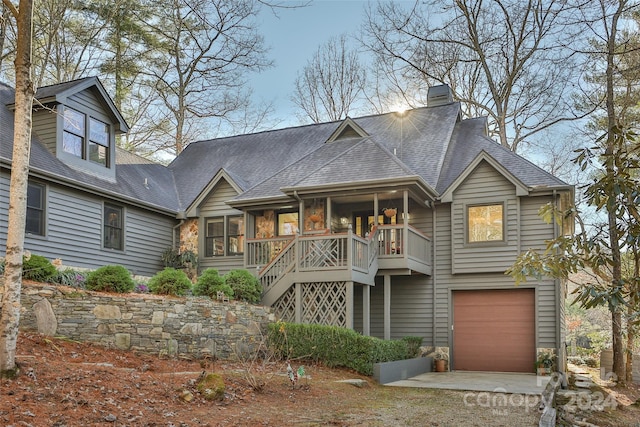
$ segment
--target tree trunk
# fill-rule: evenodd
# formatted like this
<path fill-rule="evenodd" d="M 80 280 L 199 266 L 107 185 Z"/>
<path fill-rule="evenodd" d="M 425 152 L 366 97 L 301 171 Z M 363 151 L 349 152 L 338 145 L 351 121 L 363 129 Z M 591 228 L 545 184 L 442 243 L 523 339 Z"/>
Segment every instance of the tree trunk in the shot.
<path fill-rule="evenodd" d="M 31 52 L 33 0 L 20 0 L 18 10 L 7 0 L 2 1 L 9 8 L 17 22 L 17 44 L 15 64 L 16 85 L 15 98 L 13 153 L 11 172 L 7 238 L 5 263 L 4 284 L 0 322 L 0 377 L 11 377 L 17 375 L 17 367 L 15 357 L 21 306 L 20 299 L 22 280 L 22 261 L 24 245 L 29 164 L 31 134 L 32 106 L 34 91 L 31 73 Z"/>
<path fill-rule="evenodd" d="M 626 8 L 627 0 L 618 0 L 617 9 L 613 15 L 607 41 L 606 95 L 607 127 L 606 153 L 612 155 L 615 151 L 616 138 L 613 131 L 617 123 L 617 119 L 614 104 L 614 75 L 616 68 L 614 59 L 617 51 L 616 47 L 617 29 L 618 22 Z M 621 256 L 618 221 L 616 214 L 617 208 L 617 202 L 611 193 L 610 198 L 606 204 L 608 213 L 608 228 L 612 262 L 612 286 L 617 286 L 622 280 Z M 626 379 L 623 352 L 623 332 L 621 307 L 611 307 L 612 321 L 613 355 L 613 370 L 619 382 Z M 606 173 L 608 178 L 613 182 L 617 174 L 613 161 L 607 161 Z"/>
<path fill-rule="evenodd" d="M 626 354 L 625 374 L 626 372 L 625 381 L 630 385 L 633 381 L 633 356 L 635 333 L 634 322 L 632 321 L 632 317 L 634 314 L 634 309 L 630 304 L 628 308 L 627 327 L 627 339 L 625 355 Z"/>

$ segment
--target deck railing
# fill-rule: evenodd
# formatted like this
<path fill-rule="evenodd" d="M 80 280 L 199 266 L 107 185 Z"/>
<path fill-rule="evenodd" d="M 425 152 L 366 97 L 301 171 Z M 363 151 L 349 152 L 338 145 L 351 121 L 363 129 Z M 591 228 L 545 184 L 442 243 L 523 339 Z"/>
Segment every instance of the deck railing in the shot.
<path fill-rule="evenodd" d="M 300 271 L 310 271 L 328 269 L 342 269 L 346 268 L 348 259 L 347 248 L 347 235 L 334 235 L 308 236 L 301 236 L 297 238 L 299 247 L 298 263 Z"/>
<path fill-rule="evenodd" d="M 407 250 L 408 256 L 424 263 L 431 264 L 431 239 L 419 231 L 412 227 L 408 227 Z"/>
<path fill-rule="evenodd" d="M 247 241 L 247 267 L 258 268 L 260 280 L 266 292 L 286 274 L 290 272 L 303 272 L 348 270 L 368 275 L 377 273 L 377 258 L 411 258 L 426 264 L 430 264 L 431 240 L 411 226 L 398 225 L 382 225 L 375 227 L 367 238 L 359 237 L 350 231 L 345 234 L 334 234 L 291 236 L 283 238 L 259 239 L 251 239 Z"/>
<path fill-rule="evenodd" d="M 246 260 L 246 268 L 262 268 L 273 260 L 283 249 L 286 245 L 293 241 L 294 236 L 287 236 L 283 237 L 262 239 L 247 239 Z"/>

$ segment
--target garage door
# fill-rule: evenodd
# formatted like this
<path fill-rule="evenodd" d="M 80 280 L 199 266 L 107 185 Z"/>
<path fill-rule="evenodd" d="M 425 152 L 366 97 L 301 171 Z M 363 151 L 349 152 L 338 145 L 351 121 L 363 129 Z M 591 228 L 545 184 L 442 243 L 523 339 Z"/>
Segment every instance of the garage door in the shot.
<path fill-rule="evenodd" d="M 507 290 L 459 291 L 453 292 L 453 331 L 452 368 L 456 370 L 511 372 L 534 372 L 535 352 L 535 294 L 533 289 Z"/>

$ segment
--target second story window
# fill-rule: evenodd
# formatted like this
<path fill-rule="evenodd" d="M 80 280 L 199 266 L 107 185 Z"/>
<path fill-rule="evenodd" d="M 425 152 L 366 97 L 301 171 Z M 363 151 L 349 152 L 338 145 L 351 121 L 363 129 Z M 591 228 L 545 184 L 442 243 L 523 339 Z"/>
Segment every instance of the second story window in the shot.
<path fill-rule="evenodd" d="M 467 238 L 467 243 L 498 242 L 504 240 L 504 208 L 503 204 L 493 204 L 489 205 L 467 206 L 467 227 L 468 231 Z"/>
<path fill-rule="evenodd" d="M 86 131 L 86 116 L 83 114 L 69 108 L 65 108 L 64 111 L 63 152 L 64 151 L 77 157 L 84 158 L 84 142 Z"/>
<path fill-rule="evenodd" d="M 82 113 L 65 106 L 64 111 L 63 139 L 62 144 L 63 151 L 77 157 L 102 165 L 106 167 L 110 167 L 110 161 L 109 157 L 110 149 L 110 128 L 108 124 Z"/>
<path fill-rule="evenodd" d="M 93 118 L 90 118 L 89 123 L 89 159 L 93 162 L 108 166 L 109 140 L 109 126 L 102 122 Z"/>

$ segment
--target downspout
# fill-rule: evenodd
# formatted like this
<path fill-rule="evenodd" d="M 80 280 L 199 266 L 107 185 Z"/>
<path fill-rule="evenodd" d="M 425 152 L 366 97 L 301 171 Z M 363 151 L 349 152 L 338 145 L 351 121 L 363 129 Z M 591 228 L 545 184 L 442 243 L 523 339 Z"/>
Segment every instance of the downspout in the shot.
<path fill-rule="evenodd" d="M 293 193 L 294 198 L 298 201 L 299 205 L 299 210 L 298 231 L 297 235 L 303 234 L 304 230 L 304 204 L 302 200 L 299 196 L 296 189 Z M 299 226 L 302 225 L 302 227 Z"/>
<path fill-rule="evenodd" d="M 433 287 L 432 291 L 432 342 L 435 347 L 436 345 L 436 294 L 437 272 L 435 259 L 436 257 L 436 241 L 437 237 L 436 228 L 437 212 L 436 205 L 437 204 L 433 203 L 432 214 L 432 231 L 433 229 L 432 238 L 432 282 Z"/>
<path fill-rule="evenodd" d="M 180 220 L 180 222 L 172 228 L 172 246 L 175 250 L 176 246 L 176 229 L 177 229 L 182 226 L 185 222 L 186 215 L 184 211 L 179 211 L 176 216 L 177 217 L 175 218 Z"/>

